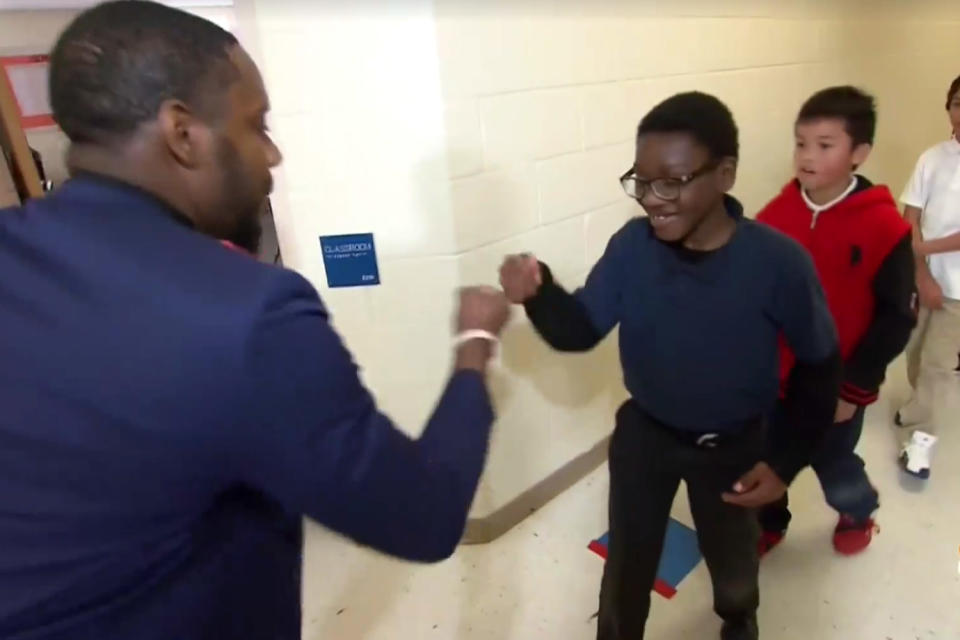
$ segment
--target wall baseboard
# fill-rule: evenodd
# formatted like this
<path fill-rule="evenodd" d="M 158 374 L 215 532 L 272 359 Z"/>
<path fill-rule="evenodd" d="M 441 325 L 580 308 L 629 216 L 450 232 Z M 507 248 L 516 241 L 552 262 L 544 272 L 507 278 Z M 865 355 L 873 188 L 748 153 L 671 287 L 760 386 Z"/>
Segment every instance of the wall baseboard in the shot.
<path fill-rule="evenodd" d="M 610 437 L 606 437 L 591 448 L 568 462 L 497 510 L 482 518 L 472 518 L 468 520 L 461 544 L 473 545 L 490 543 L 498 538 L 597 468 L 607 460 Z"/>

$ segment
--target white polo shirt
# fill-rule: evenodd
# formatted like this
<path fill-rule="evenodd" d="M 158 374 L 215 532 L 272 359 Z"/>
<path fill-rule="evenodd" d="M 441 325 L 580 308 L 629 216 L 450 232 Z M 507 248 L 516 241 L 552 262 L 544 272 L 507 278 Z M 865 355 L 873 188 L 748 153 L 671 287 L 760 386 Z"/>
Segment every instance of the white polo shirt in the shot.
<path fill-rule="evenodd" d="M 901 199 L 904 204 L 922 209 L 921 228 L 925 240 L 937 239 L 960 231 L 960 143 L 954 137 L 927 150 L 918 161 L 913 175 Z M 933 255 L 927 258 L 932 275 L 941 287 L 945 297 L 960 301 L 960 251 Z"/>

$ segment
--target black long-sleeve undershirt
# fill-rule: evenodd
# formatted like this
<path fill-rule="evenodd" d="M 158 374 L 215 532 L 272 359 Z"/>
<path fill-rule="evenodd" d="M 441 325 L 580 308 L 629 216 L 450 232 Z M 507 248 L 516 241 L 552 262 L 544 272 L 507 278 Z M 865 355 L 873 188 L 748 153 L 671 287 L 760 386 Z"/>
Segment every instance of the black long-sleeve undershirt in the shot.
<path fill-rule="evenodd" d="M 910 233 L 906 235 L 888 255 L 875 275 L 872 284 L 875 301 L 874 315 L 871 324 L 844 365 L 843 382 L 840 392 L 842 398 L 854 404 L 866 405 L 875 401 L 889 364 L 903 351 L 916 324 L 916 311 L 915 266 Z"/>
<path fill-rule="evenodd" d="M 524 306 L 528 316 L 541 337 L 554 349 L 567 352 L 582 352 L 591 350 L 602 340 L 602 336 L 593 325 L 586 308 L 578 299 L 556 283 L 548 266 L 540 262 L 542 283 L 536 295 L 525 302 Z"/>

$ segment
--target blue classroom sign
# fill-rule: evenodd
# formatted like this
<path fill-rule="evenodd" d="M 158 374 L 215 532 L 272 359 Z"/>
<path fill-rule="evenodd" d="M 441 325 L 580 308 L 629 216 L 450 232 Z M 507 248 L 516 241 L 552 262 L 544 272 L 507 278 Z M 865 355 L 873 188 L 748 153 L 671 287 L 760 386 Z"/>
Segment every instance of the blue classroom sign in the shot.
<path fill-rule="evenodd" d="M 331 288 L 344 287 L 372 286 L 380 284 L 380 279 L 373 236 L 372 234 L 354 234 L 352 235 L 320 236 L 320 242 L 328 284 Z"/>

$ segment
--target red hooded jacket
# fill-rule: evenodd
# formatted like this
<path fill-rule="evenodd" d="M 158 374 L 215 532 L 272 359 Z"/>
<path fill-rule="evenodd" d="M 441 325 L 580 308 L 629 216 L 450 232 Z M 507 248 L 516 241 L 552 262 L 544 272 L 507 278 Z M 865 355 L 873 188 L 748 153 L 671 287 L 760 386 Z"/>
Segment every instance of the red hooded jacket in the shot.
<path fill-rule="evenodd" d="M 868 404 L 874 401 L 887 365 L 904 347 L 913 325 L 913 266 L 909 235 L 912 228 L 901 216 L 889 189 L 884 186 L 875 186 L 859 177 L 860 187 L 839 203 L 815 215 L 803 199 L 798 182 L 792 181 L 758 215 L 757 220 L 778 229 L 804 246 L 812 256 L 837 327 L 840 349 L 847 370 L 841 397 L 856 404 Z M 781 382 L 785 382 L 794 364 L 794 357 L 784 342 L 781 347 Z M 870 345 L 882 345 L 873 349 L 884 353 L 857 353 L 868 332 L 874 332 Z M 894 313 L 897 317 L 894 322 L 880 322 L 880 311 Z"/>

